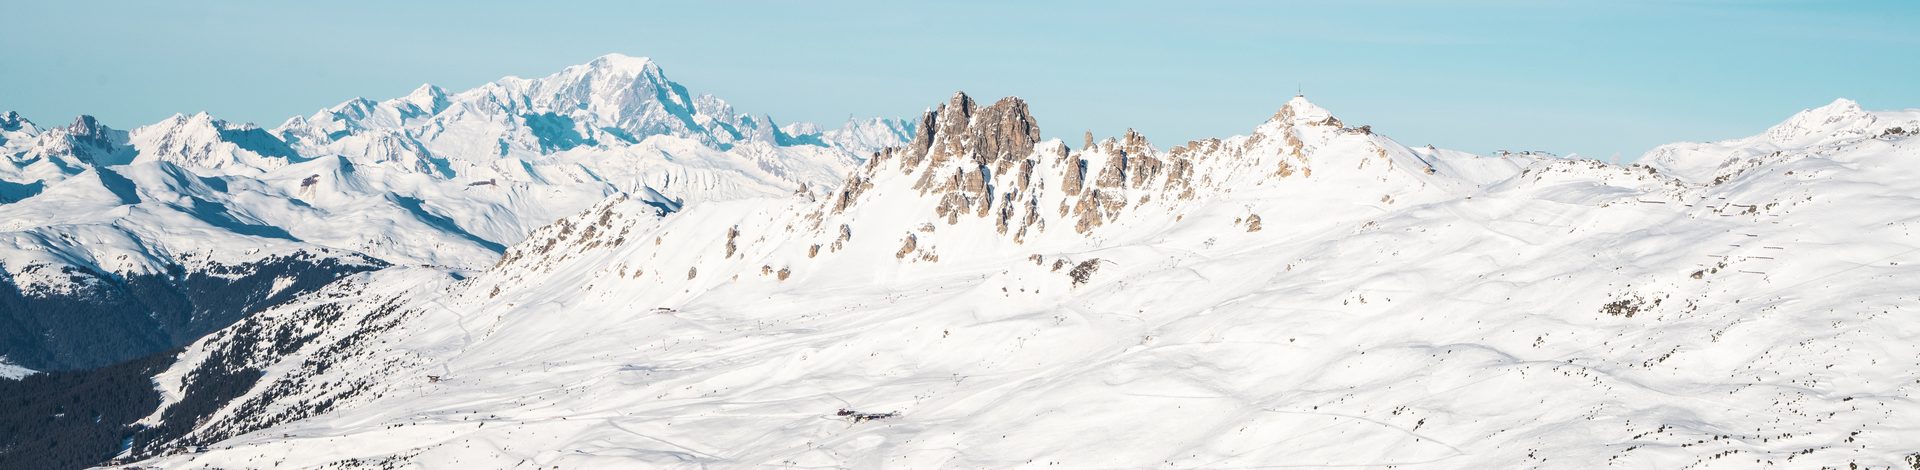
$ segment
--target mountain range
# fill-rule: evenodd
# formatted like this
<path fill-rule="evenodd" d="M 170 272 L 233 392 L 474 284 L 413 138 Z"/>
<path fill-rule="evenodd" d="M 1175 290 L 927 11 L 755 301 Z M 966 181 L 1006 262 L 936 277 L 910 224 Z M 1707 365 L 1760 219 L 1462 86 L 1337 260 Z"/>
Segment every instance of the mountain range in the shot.
<path fill-rule="evenodd" d="M 0 221 L 0 266 L 8 274 L 0 291 L 0 356 L 29 369 L 60 370 L 93 367 L 178 347 L 261 307 L 284 301 L 350 273 L 398 264 L 443 266 L 457 273 L 482 269 L 533 230 L 614 194 L 631 194 L 668 213 L 691 201 L 725 200 L 824 191 L 867 152 L 911 137 L 903 120 L 852 121 L 836 130 L 788 133 L 766 116 L 738 116 L 726 102 L 708 95 L 692 97 L 648 59 L 610 55 L 541 79 L 506 78 L 456 95 L 428 85 L 405 97 L 379 102 L 359 98 L 268 129 L 224 121 L 205 114 L 182 115 L 121 132 L 84 115 L 69 126 L 43 128 L 11 112 L 0 127 Z"/>
<path fill-rule="evenodd" d="M 1124 467 L 1229 468 L 1277 466 L 1590 467 L 1918 467 L 1920 328 L 1912 313 L 1920 182 L 1920 110 L 1867 112 L 1847 99 L 1803 111 L 1751 138 L 1665 145 L 1626 166 L 1536 154 L 1481 155 L 1402 143 L 1297 96 L 1240 135 L 1160 146 L 1137 132 L 1070 142 L 1048 136 L 1026 101 L 953 95 L 914 119 L 855 119 L 836 129 L 740 114 L 715 97 L 691 95 L 649 60 L 613 55 L 539 79 L 507 78 L 456 94 L 428 85 L 398 100 L 353 100 L 269 130 L 193 114 L 122 132 L 84 117 L 68 127 L 42 128 L 12 113 L 0 120 L 0 206 L 4 367 L 0 395 L 24 397 L 0 421 L 17 438 L 0 445 L 0 464 L 24 468 L 111 466 L 142 468 Z"/>

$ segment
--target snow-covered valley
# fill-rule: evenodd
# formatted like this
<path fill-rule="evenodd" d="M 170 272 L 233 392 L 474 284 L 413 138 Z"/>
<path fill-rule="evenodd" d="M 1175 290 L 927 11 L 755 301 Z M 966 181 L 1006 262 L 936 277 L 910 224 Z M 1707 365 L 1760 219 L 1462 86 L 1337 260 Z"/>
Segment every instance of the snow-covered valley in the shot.
<path fill-rule="evenodd" d="M 1244 135 L 1162 147 L 1137 134 L 1067 142 L 1042 137 L 1040 120 L 1016 97 L 985 104 L 958 93 L 913 121 L 857 120 L 834 132 L 738 115 L 713 98 L 692 98 L 645 60 L 613 56 L 539 80 L 509 79 L 454 95 L 429 86 L 401 100 L 352 102 L 266 131 L 192 115 L 121 135 L 80 124 L 64 129 L 6 127 L 5 272 L 24 293 L 99 284 L 37 274 L 61 265 L 97 278 L 182 271 L 299 253 L 356 268 L 328 271 L 331 283 L 267 282 L 270 301 L 150 366 L 154 405 L 131 425 L 111 464 L 132 468 L 1226 468 L 1316 466 L 1456 468 L 1725 468 L 1920 468 L 1920 320 L 1915 317 L 1920 211 L 1920 110 L 1869 112 L 1846 100 L 1804 111 L 1749 139 L 1662 146 L 1631 166 L 1530 155 L 1486 156 L 1403 144 L 1296 96 Z"/>

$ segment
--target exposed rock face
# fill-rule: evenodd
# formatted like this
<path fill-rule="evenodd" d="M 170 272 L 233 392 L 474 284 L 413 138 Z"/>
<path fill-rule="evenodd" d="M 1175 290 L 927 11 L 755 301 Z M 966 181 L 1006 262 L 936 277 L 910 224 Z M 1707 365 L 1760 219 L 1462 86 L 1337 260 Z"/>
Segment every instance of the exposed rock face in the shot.
<path fill-rule="evenodd" d="M 1149 182 L 1159 175 L 1163 162 L 1154 156 L 1156 152 L 1145 138 L 1130 128 L 1120 139 L 1111 138 L 1082 150 L 1081 155 L 1091 154 L 1105 156 L 1101 171 L 1089 190 L 1078 193 L 1080 197 L 1072 204 L 1070 209 L 1063 205 L 1062 215 L 1076 218 L 1075 231 L 1085 233 L 1118 215 L 1128 204 L 1127 189 L 1149 187 Z M 1085 165 L 1083 158 L 1079 164 Z"/>
<path fill-rule="evenodd" d="M 1068 275 L 1072 280 L 1072 285 L 1076 287 L 1088 282 L 1099 267 L 1100 258 L 1093 258 L 1075 265 L 1074 268 L 1069 271 Z"/>
<path fill-rule="evenodd" d="M 908 234 L 904 239 L 901 248 L 895 253 L 895 258 L 903 259 L 916 250 L 917 244 L 917 237 L 912 234 Z"/>
<path fill-rule="evenodd" d="M 949 225 L 958 224 L 962 217 L 994 217 L 999 231 L 1005 234 L 1014 225 L 1024 228 L 1038 221 L 1037 199 L 1027 197 L 1034 189 L 1037 165 L 1035 147 L 1041 140 L 1039 127 L 1024 100 L 1008 97 L 982 108 L 964 93 L 956 93 L 949 101 L 923 115 L 913 141 L 906 146 L 886 149 L 870 159 L 864 171 L 850 176 L 846 185 L 837 193 L 829 210 L 839 214 L 851 207 L 864 192 L 871 189 L 876 174 L 892 163 L 899 172 L 914 177 L 913 189 L 936 200 L 935 215 Z"/>
<path fill-rule="evenodd" d="M 506 250 L 493 267 L 496 271 L 504 267 L 517 266 L 526 270 L 543 272 L 550 271 L 558 263 L 599 247 L 623 245 L 632 233 L 637 220 L 658 218 L 665 215 L 665 211 L 641 201 L 635 201 L 624 195 L 618 195 L 593 206 L 574 217 L 563 218 L 529 235 L 528 240 Z M 657 235 L 654 242 L 657 247 L 663 241 Z"/>
<path fill-rule="evenodd" d="M 1170 204 L 1232 190 L 1232 186 L 1259 185 L 1291 178 L 1313 178 L 1313 165 L 1308 161 L 1315 151 L 1339 142 L 1341 154 L 1355 156 L 1339 164 L 1369 172 L 1367 178 L 1387 178 L 1379 172 L 1393 169 L 1395 158 L 1366 128 L 1349 129 L 1329 112 L 1297 97 L 1247 136 L 1193 141 L 1166 151 L 1158 150 L 1146 137 L 1130 129 L 1120 136 L 1097 141 L 1090 131 L 1076 151 L 1056 141 L 1042 142 L 1038 125 L 1024 100 L 1009 97 L 984 107 L 962 92 L 923 114 L 913 141 L 906 146 L 884 149 L 869 160 L 811 216 L 822 241 L 838 252 L 846 237 L 834 240 L 828 223 L 844 222 L 866 199 L 915 197 L 931 211 L 922 232 L 933 233 L 933 226 L 964 225 L 969 219 L 986 219 L 997 233 L 1019 243 L 1045 230 L 1050 221 L 1068 224 L 1076 234 L 1088 234 L 1155 200 Z M 1383 168 L 1368 169 L 1369 160 L 1384 159 Z M 1260 230 L 1254 221 L 1248 231 Z M 930 247 L 931 239 L 917 241 Z"/>
<path fill-rule="evenodd" d="M 872 188 L 871 179 L 857 173 L 850 177 L 841 190 L 835 193 L 832 210 L 836 213 L 842 212 L 851 207 L 854 201 L 863 193 Z"/>
<path fill-rule="evenodd" d="M 111 148 L 114 144 L 111 138 L 111 131 L 90 115 L 83 115 L 78 117 L 74 123 L 69 126 L 67 130 L 74 143 L 97 149 L 104 149 Z"/>
<path fill-rule="evenodd" d="M 914 140 L 906 149 L 904 170 L 910 172 L 923 160 L 930 161 L 932 168 L 956 159 L 965 159 L 981 167 L 992 166 L 997 172 L 1004 172 L 1010 163 L 1026 157 L 1040 140 L 1040 129 L 1030 113 L 1027 104 L 1018 98 L 1008 97 L 982 109 L 965 93 L 956 93 L 948 102 L 926 113 L 921 120 Z"/>
<path fill-rule="evenodd" d="M 1024 101 L 1010 96 L 982 109 L 964 93 L 957 93 L 945 104 L 927 114 L 922 121 L 922 131 L 908 148 L 902 166 L 910 174 L 924 161 L 925 165 L 913 187 L 922 194 L 936 194 L 939 202 L 935 212 L 950 224 L 957 224 L 961 215 L 988 216 L 993 202 L 994 192 L 993 175 L 1005 175 L 1023 162 L 1029 169 L 1033 163 L 1028 158 L 1040 139 L 1039 130 Z M 1010 197 L 1027 188 L 1016 186 L 1004 189 Z"/>
<path fill-rule="evenodd" d="M 724 258 L 732 258 L 738 249 L 737 239 L 741 233 L 737 225 L 729 228 L 726 238 L 725 251 Z"/>

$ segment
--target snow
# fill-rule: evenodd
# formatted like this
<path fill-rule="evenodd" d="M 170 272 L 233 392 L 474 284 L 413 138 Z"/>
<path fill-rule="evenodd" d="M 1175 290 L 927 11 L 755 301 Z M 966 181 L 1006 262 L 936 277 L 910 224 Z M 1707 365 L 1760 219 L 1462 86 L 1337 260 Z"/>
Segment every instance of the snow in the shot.
<path fill-rule="evenodd" d="M 1773 159 L 1784 154 L 1839 147 L 1886 136 L 1887 132 L 1896 128 L 1908 132 L 1920 128 L 1920 109 L 1871 112 L 1862 110 L 1856 102 L 1842 98 L 1824 106 L 1804 110 L 1757 136 L 1712 143 L 1679 143 L 1662 146 L 1648 152 L 1641 161 L 1660 170 L 1693 182 L 1707 182 L 1737 165 Z"/>
<path fill-rule="evenodd" d="M 0 357 L 0 379 L 13 380 L 18 380 L 39 372 L 10 363 L 5 357 Z"/>
<path fill-rule="evenodd" d="M 1882 133 L 1916 112 L 1859 113 L 1846 102 L 1806 112 L 1752 139 L 1662 147 L 1644 165 L 1414 149 L 1343 123 L 1301 96 L 1246 136 L 1188 143 L 1162 152 L 1133 134 L 1072 151 L 1056 140 L 1033 147 L 1033 184 L 995 172 L 987 204 L 1016 191 L 1039 221 L 1016 234 L 999 230 L 989 210 L 944 218 L 935 208 L 972 193 L 917 182 L 957 180 L 986 166 L 971 159 L 870 158 L 827 198 L 774 194 L 707 200 L 664 215 L 644 198 L 616 195 L 528 234 L 487 271 L 450 285 L 435 270 L 394 270 L 365 283 L 405 305 L 402 321 L 322 373 L 300 365 L 323 349 L 311 346 L 271 364 L 263 383 L 377 383 L 373 394 L 346 385 L 303 389 L 301 399 L 342 398 L 330 411 L 139 464 L 166 467 L 322 466 L 354 458 L 431 468 L 835 467 L 1226 468 L 1271 466 L 1596 467 L 1912 466 L 1919 417 L 1920 323 L 1912 319 L 1920 210 L 1920 142 Z M 562 177 L 678 181 L 699 190 L 735 191 L 696 175 L 693 163 L 680 173 L 611 173 L 612 165 Z M 700 139 L 660 136 L 648 148 L 680 160 Z M 175 371 L 188 369 L 223 341 L 213 336 L 189 349 Z M 262 321 L 295 321 L 302 305 L 264 313 Z M 1083 165 L 1087 191 L 1070 191 L 1066 175 Z M 973 149 L 963 136 L 941 134 L 928 141 Z M 1191 169 L 1143 176 L 1149 163 Z M 772 161 L 767 174 L 808 174 Z M 840 411 L 899 415 L 861 421 Z M 630 59 L 621 73 L 648 71 Z"/>
<path fill-rule="evenodd" d="M 11 112 L 0 123 L 0 266 L 27 290 L 53 294 L 74 288 L 54 267 L 70 266 L 93 273 L 144 274 L 164 272 L 168 266 L 243 262 L 296 251 L 366 254 L 393 263 L 475 272 L 493 263 L 500 251 L 540 227 L 615 194 L 648 194 L 665 209 L 692 202 L 788 195 L 833 186 L 873 146 L 897 145 L 911 134 L 887 134 L 850 123 L 839 133 L 811 133 L 804 142 L 779 142 L 771 119 L 738 115 L 718 97 L 690 95 L 649 60 L 615 54 L 536 80 L 508 78 L 457 94 L 426 84 L 404 97 L 383 101 L 355 99 L 270 129 L 223 121 L 205 113 L 181 114 L 128 132 L 109 129 L 86 117 L 68 128 L 41 129 Z M 876 120 L 870 125 L 903 130 L 897 122 Z"/>

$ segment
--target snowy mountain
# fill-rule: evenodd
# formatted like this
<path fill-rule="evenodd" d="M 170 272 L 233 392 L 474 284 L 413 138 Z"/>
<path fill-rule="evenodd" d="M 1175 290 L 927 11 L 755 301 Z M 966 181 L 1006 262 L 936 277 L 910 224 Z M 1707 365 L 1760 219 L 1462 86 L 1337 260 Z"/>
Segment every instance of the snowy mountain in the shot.
<path fill-rule="evenodd" d="M 1039 123 L 1018 98 L 984 105 L 958 94 L 918 119 L 910 142 L 878 152 L 817 197 L 743 197 L 663 210 L 643 192 L 617 193 L 514 242 L 490 268 L 464 278 L 410 265 L 354 274 L 193 343 L 157 376 L 157 409 L 140 421 L 119 461 L 142 467 L 448 468 L 583 468 L 817 466 L 874 468 L 1383 466 L 1748 468 L 1756 466 L 1905 468 L 1917 465 L 1920 327 L 1911 316 L 1919 208 L 1905 195 L 1920 191 L 1920 110 L 1864 113 L 1849 101 L 1807 111 L 1752 139 L 1661 147 L 1633 166 L 1515 154 L 1495 158 L 1403 145 L 1297 97 L 1246 135 L 1159 148 L 1137 133 L 1075 145 L 1041 138 Z M 574 122 L 632 123 L 582 110 Z M 674 139 L 742 147 L 711 133 Z"/>
<path fill-rule="evenodd" d="M 337 154 L 426 173 L 482 179 L 512 175 L 491 164 L 504 157 L 528 162 L 577 148 L 616 148 L 639 144 L 654 136 L 674 137 L 715 149 L 795 147 L 805 144 L 843 150 L 858 157 L 912 137 L 897 132 L 899 122 L 882 119 L 851 121 L 835 132 L 822 132 L 803 122 L 783 130 L 768 117 L 739 114 L 724 101 L 710 95 L 691 96 L 686 88 L 665 78 L 661 68 L 648 59 L 612 54 L 540 79 L 510 77 L 453 95 L 427 84 L 407 96 L 379 102 L 359 98 L 304 117 L 290 119 L 273 132 L 307 154 Z M 775 167 L 773 174 L 796 183 L 814 182 L 804 168 L 793 169 L 799 174 L 788 174 Z M 851 162 L 831 160 L 819 163 L 845 165 Z"/>
<path fill-rule="evenodd" d="M 1670 144 L 1655 149 L 1642 158 L 1649 164 L 1692 182 L 1708 182 L 1724 176 L 1728 178 L 1751 167 L 1792 158 L 1794 153 L 1823 152 L 1851 149 L 1848 145 L 1856 145 L 1920 134 L 1920 117 L 1909 111 L 1885 112 L 1867 112 L 1851 100 L 1839 99 L 1825 106 L 1805 110 L 1755 136 L 1719 142 Z"/>
<path fill-rule="evenodd" d="M 205 175 L 256 175 L 307 160 L 278 138 L 255 126 L 232 124 L 212 117 L 203 112 L 191 116 L 175 115 L 164 121 L 137 129 L 129 135 L 136 156 L 132 163 L 164 162 L 195 170 Z"/>
<path fill-rule="evenodd" d="M 613 195 L 629 195 L 662 214 L 707 201 L 804 195 L 832 187 L 875 146 L 898 144 L 909 138 L 894 120 L 860 120 L 835 131 L 790 136 L 765 116 L 742 116 L 716 97 L 691 95 L 647 59 L 611 55 L 541 80 L 509 78 L 453 95 L 431 86 L 389 101 L 354 100 L 270 130 L 228 122 L 200 112 L 121 132 L 85 115 L 68 127 L 43 128 L 10 111 L 0 118 L 0 273 L 0 356 L 34 370 L 67 370 L 94 367 L 182 346 L 249 313 L 306 293 L 348 274 L 393 266 L 432 266 L 459 274 L 482 270 L 534 230 Z"/>

